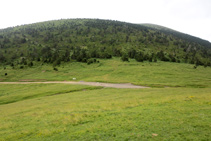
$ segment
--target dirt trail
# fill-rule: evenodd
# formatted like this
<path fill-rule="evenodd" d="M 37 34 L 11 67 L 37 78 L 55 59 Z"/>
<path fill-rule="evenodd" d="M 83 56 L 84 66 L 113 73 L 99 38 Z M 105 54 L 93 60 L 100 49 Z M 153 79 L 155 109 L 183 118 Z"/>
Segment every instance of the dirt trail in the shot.
<path fill-rule="evenodd" d="M 119 84 L 109 83 L 93 82 L 86 82 L 82 81 L 78 82 L 72 81 L 49 81 L 45 82 L 0 82 L 0 84 L 32 84 L 39 83 L 48 84 L 52 83 L 69 84 L 76 84 L 83 85 L 98 86 L 106 87 L 117 88 L 126 88 L 137 89 L 144 88 L 148 88 L 150 87 L 142 86 L 135 85 L 128 83 Z"/>

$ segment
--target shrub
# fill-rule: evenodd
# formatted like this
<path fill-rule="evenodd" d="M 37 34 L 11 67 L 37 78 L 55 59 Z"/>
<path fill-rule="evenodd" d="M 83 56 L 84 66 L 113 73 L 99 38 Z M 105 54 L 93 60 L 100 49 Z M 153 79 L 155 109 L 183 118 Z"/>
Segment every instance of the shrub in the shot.
<path fill-rule="evenodd" d="M 57 66 L 61 64 L 61 60 L 59 59 L 58 59 L 53 62 L 53 66 Z"/>
<path fill-rule="evenodd" d="M 27 65 L 30 67 L 34 66 L 33 65 L 33 62 L 31 62 Z"/>
<path fill-rule="evenodd" d="M 85 63 L 89 61 L 85 58 L 83 58 L 81 62 L 84 62 Z"/>
<path fill-rule="evenodd" d="M 124 61 L 129 61 L 127 55 L 123 54 L 125 55 L 122 55 L 121 60 Z"/>
<path fill-rule="evenodd" d="M 57 71 L 59 70 L 55 67 L 54 66 L 53 70 Z"/>
<path fill-rule="evenodd" d="M 157 62 L 157 60 L 158 59 L 154 58 L 154 62 Z"/>
<path fill-rule="evenodd" d="M 88 59 L 87 62 L 88 66 L 89 65 L 92 63 L 94 63 L 93 59 Z"/>
<path fill-rule="evenodd" d="M 14 67 L 14 63 L 11 63 L 10 66 L 13 67 Z"/>
<path fill-rule="evenodd" d="M 152 57 L 149 57 L 149 62 L 152 62 Z"/>
<path fill-rule="evenodd" d="M 139 62 L 143 62 L 144 60 L 143 56 L 144 56 L 140 51 L 139 53 L 135 55 L 135 60 Z"/>

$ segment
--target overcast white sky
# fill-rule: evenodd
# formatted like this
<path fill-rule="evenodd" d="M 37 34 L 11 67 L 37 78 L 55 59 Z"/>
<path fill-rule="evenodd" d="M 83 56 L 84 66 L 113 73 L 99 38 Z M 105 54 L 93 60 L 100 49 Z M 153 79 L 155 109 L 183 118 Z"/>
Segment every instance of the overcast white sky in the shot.
<path fill-rule="evenodd" d="M 59 19 L 74 18 L 92 18 L 107 19 L 123 21 L 133 23 L 151 23 L 160 25 L 168 27 L 178 31 L 202 38 L 211 42 L 211 0 L 0 0 L 0 28 L 4 28 L 19 25 L 51 20 Z"/>

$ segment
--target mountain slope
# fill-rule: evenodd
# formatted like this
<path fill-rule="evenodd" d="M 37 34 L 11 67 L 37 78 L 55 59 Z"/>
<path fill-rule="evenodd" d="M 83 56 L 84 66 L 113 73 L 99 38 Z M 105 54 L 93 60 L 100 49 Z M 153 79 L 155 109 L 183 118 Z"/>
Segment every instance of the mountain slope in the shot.
<path fill-rule="evenodd" d="M 159 25 L 147 23 L 143 24 L 139 24 L 153 29 L 156 29 L 162 31 L 163 30 L 170 31 L 179 32 L 177 31 L 172 29 Z"/>
<path fill-rule="evenodd" d="M 172 35 L 174 36 L 190 42 L 194 42 L 199 44 L 208 48 L 211 48 L 210 44 L 211 44 L 210 42 L 197 37 L 196 37 L 183 33 L 177 31 L 163 26 L 152 24 L 140 24 L 147 27 L 148 27 L 152 29 L 157 30 L 166 34 Z"/>
<path fill-rule="evenodd" d="M 0 30 L 0 63 L 20 67 L 33 65 L 33 61 L 41 61 L 44 63 L 51 63 L 55 66 L 60 64 L 62 62 L 69 62 L 74 61 L 90 63 L 96 62 L 96 58 L 105 58 L 109 59 L 113 56 L 121 57 L 123 61 L 127 61 L 130 58 L 134 58 L 138 61 L 148 60 L 157 62 L 157 59 L 164 61 L 195 63 L 197 65 L 210 65 L 211 59 L 211 43 L 195 37 L 170 30 L 164 30 L 167 28 L 156 28 L 148 26 L 108 20 L 90 19 L 66 19 L 64 20 L 60 20 L 50 21 L 14 27 Z"/>

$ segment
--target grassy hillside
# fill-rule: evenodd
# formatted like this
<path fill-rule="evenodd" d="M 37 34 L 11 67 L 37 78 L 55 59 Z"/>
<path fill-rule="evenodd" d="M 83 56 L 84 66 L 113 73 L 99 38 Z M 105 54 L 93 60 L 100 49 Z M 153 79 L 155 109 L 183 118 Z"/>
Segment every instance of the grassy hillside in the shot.
<path fill-rule="evenodd" d="M 182 63 L 176 63 L 164 62 L 160 61 L 155 63 L 153 62 L 138 62 L 133 59 L 130 59 L 130 62 L 124 62 L 119 59 L 121 58 L 114 58 L 109 60 L 105 59 L 99 59 L 100 62 L 88 65 L 85 63 L 76 62 L 72 63 L 66 63 L 61 65 L 57 67 L 58 71 L 53 70 L 52 65 L 41 65 L 41 63 L 36 63 L 33 67 L 29 67 L 24 69 L 13 69 L 12 67 L 2 68 L 0 70 L 0 80 L 3 81 L 50 81 L 54 81 L 58 80 L 62 81 L 67 80 L 72 80 L 76 77 L 76 81 L 96 81 L 101 82 L 124 83 L 131 83 L 139 85 L 143 85 L 155 87 L 162 87 L 169 86 L 173 87 L 177 86 L 186 87 L 210 87 L 211 75 L 211 67 L 206 68 L 201 66 L 194 70 L 194 65 Z M 5 72 L 7 74 L 5 77 Z"/>
<path fill-rule="evenodd" d="M 171 30 L 165 30 L 154 28 L 144 25 L 133 24 L 116 21 L 93 19 L 68 19 L 64 20 L 61 20 L 38 23 L 0 30 L 0 63 L 3 65 L 17 66 L 21 68 L 28 66 L 33 66 L 34 63 L 38 61 L 45 63 L 53 64 L 55 66 L 65 62 L 71 62 L 75 61 L 80 62 L 85 62 L 89 64 L 94 62 L 99 58 L 104 58 L 108 59 L 114 57 L 122 57 L 122 61 L 126 61 L 130 58 L 133 58 L 140 62 L 146 60 L 155 62 L 158 60 L 174 62 L 184 62 L 198 65 L 211 66 L 211 44 L 207 41 Z"/>
<path fill-rule="evenodd" d="M 41 86 L 41 91 L 46 87 L 46 89 L 53 88 L 58 88 L 57 92 L 61 89 L 61 93 L 57 95 L 47 96 L 15 102 L 15 103 L 0 105 L 0 140 L 84 140 L 210 140 L 210 118 L 211 114 L 210 101 L 211 97 L 210 88 L 161 88 L 139 89 L 115 89 L 111 88 L 87 90 L 62 94 L 61 84 L 45 84 Z M 8 98 L 13 92 L 20 96 L 27 94 L 26 90 L 33 90 L 33 93 L 40 93 L 40 89 L 34 89 L 40 86 L 40 84 L 26 85 L 10 85 L 10 87 L 0 84 L 0 91 L 8 92 Z M 70 86 L 69 89 L 75 89 L 75 86 Z"/>
<path fill-rule="evenodd" d="M 151 87 L 144 89 L 122 89 L 66 84 L 0 84 L 0 141 L 15 140 L 136 140 L 210 140 L 211 94 L 211 50 L 210 43 L 194 37 L 180 33 L 161 27 L 158 28 L 107 20 L 73 19 L 66 20 L 50 21 L 0 30 L 0 81 L 6 82 L 11 81 L 87 81 L 96 82 L 129 83 Z"/>
<path fill-rule="evenodd" d="M 9 67 L 0 70 L 1 78 L 2 81 L 27 81 L 70 80 L 74 77 L 78 81 L 97 81 L 123 83 L 131 83 L 150 86 L 152 88 L 142 89 L 120 89 L 61 84 L 0 84 L 0 140 L 100 140 L 210 140 L 210 132 L 209 134 L 211 110 L 210 106 L 211 92 L 211 68 L 205 68 L 201 66 L 194 70 L 194 65 L 183 63 L 172 63 L 159 61 L 155 63 L 146 61 L 140 63 L 131 58 L 128 63 L 121 61 L 119 57 L 111 59 L 99 59 L 100 62 L 88 65 L 80 62 L 68 63 L 64 63 L 57 67 L 58 71 L 53 70 L 51 65 L 42 65 L 39 61 L 32 67 L 22 69 Z"/>
<path fill-rule="evenodd" d="M 67 84 L 69 85 L 61 84 L 62 85 L 56 84 L 48 84 L 50 85 L 44 84 L 28 84 L 27 86 L 15 85 L 10 85 L 4 84 L 6 85 L 1 85 L 0 96 L 0 105 L 17 102 L 20 101 L 28 99 L 31 99 L 39 97 L 49 96 L 63 94 L 70 93 L 78 91 L 85 91 L 95 89 L 99 89 L 103 87 L 93 87 L 89 86 L 75 85 L 74 86 Z"/>

